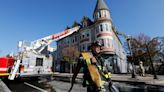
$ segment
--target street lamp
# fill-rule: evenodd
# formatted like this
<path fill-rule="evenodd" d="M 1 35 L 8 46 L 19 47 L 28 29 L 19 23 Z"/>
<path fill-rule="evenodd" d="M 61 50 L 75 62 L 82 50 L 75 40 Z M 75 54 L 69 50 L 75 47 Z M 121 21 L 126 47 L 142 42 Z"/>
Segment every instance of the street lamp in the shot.
<path fill-rule="evenodd" d="M 114 30 L 116 31 L 117 35 L 119 35 L 123 36 L 126 40 L 128 44 L 128 48 L 130 53 L 130 55 L 132 58 L 132 63 L 131 61 L 132 66 L 133 70 L 132 68 L 132 78 L 136 78 L 135 69 L 134 65 L 133 56 L 131 45 L 132 36 L 126 34 L 118 31 L 117 30 L 114 26 Z"/>
<path fill-rule="evenodd" d="M 134 61 L 133 56 L 131 45 L 131 42 L 132 38 L 129 34 L 127 37 L 126 35 L 126 41 L 127 41 L 130 54 L 130 55 L 132 58 L 132 63 L 131 61 L 132 67 L 132 78 L 136 78 L 135 70 L 134 63 L 133 59 Z"/>

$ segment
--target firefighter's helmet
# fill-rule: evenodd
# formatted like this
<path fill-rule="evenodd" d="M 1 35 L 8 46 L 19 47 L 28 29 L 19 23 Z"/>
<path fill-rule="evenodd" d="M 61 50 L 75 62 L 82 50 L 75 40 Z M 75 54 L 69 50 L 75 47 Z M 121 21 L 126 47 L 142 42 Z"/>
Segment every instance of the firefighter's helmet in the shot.
<path fill-rule="evenodd" d="M 96 46 L 96 47 L 100 46 L 101 48 L 101 44 L 99 40 L 94 41 L 92 44 L 91 42 L 91 47 Z"/>
<path fill-rule="evenodd" d="M 100 41 L 96 40 L 98 41 L 95 41 L 92 43 L 91 44 L 88 48 L 88 50 L 90 50 L 94 47 L 100 47 L 100 49 L 102 45 L 101 45 Z"/>

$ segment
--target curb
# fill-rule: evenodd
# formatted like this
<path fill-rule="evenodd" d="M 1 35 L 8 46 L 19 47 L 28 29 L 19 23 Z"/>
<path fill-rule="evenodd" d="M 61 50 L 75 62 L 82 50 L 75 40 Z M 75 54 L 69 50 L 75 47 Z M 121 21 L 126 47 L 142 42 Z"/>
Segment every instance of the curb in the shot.
<path fill-rule="evenodd" d="M 134 79 L 129 77 L 124 78 L 118 77 L 119 78 L 114 78 L 114 76 L 111 77 L 111 78 L 113 82 L 120 82 L 124 83 L 122 82 L 128 83 L 132 83 L 137 84 L 135 83 L 140 84 L 148 85 L 157 86 L 164 87 L 164 82 L 163 84 L 164 80 L 150 80 L 152 79 L 148 80 L 142 80 L 139 78 Z M 66 75 L 68 76 L 64 75 L 54 75 L 55 80 L 59 80 L 65 82 L 70 82 L 72 75 Z M 78 83 L 82 81 L 80 80 L 83 79 L 81 76 L 77 76 L 76 81 L 74 82 Z M 158 83 L 159 81 L 163 83 Z"/>

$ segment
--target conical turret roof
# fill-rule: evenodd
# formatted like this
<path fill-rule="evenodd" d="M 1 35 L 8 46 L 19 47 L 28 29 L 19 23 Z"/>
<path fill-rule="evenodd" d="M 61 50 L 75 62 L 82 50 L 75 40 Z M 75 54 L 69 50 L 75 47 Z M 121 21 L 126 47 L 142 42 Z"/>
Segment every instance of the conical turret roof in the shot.
<path fill-rule="evenodd" d="M 107 5 L 104 0 L 97 0 L 96 6 L 94 12 L 94 13 L 100 10 L 109 10 L 109 9 Z"/>

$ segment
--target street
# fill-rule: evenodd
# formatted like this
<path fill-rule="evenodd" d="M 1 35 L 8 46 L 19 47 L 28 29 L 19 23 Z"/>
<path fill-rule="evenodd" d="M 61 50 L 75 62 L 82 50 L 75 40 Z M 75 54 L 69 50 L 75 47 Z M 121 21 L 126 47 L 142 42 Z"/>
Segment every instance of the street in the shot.
<path fill-rule="evenodd" d="M 6 84 L 6 85 L 11 91 L 12 92 L 56 92 L 53 88 L 52 90 L 52 86 L 47 84 L 46 82 L 40 82 L 37 80 L 23 79 L 17 79 L 13 81 L 5 80 L 2 81 Z"/>
<path fill-rule="evenodd" d="M 164 87 L 154 86 L 141 84 L 129 83 L 117 82 L 112 83 L 118 88 L 119 92 L 164 92 Z M 68 92 L 69 89 L 71 85 L 69 82 L 58 81 L 54 80 L 55 81 L 49 82 L 53 87 L 53 89 L 57 90 L 55 91 L 58 92 Z M 71 92 L 87 92 L 86 89 L 87 88 L 83 88 L 82 85 L 83 84 L 75 84 Z"/>
<path fill-rule="evenodd" d="M 56 92 L 68 92 L 69 89 L 71 85 L 72 84 L 68 82 L 58 81 L 54 80 L 54 81 L 48 83 L 50 84 L 54 87 L 52 88 L 56 90 Z M 87 92 L 86 88 L 84 88 L 83 89 L 82 84 L 75 84 L 71 92 Z"/>
<path fill-rule="evenodd" d="M 0 0 L 0 28 L 1 32 L 0 41 L 0 92 L 68 92 L 71 87 L 71 81 L 75 82 L 71 92 L 76 92 L 99 91 L 104 92 L 108 91 L 113 92 L 164 92 L 164 30 L 163 23 L 164 25 L 164 0 L 130 0 L 126 1 L 122 0 L 9 0 Z"/>
<path fill-rule="evenodd" d="M 17 79 L 14 81 L 3 80 L 3 81 L 6 85 L 11 91 L 12 92 L 68 92 L 69 89 L 71 85 L 70 80 L 70 78 L 71 76 L 68 74 L 58 74 L 58 77 L 53 77 L 52 80 L 48 80 L 43 78 L 40 78 L 40 80 L 30 79 Z M 115 78 L 113 83 L 116 88 L 121 92 L 155 92 L 164 92 L 164 87 L 162 86 L 148 84 L 150 85 L 148 85 L 140 81 L 142 80 L 135 80 L 127 77 L 129 76 L 127 75 L 122 76 L 118 75 L 112 75 L 113 77 L 115 76 L 116 78 Z M 71 92 L 87 92 L 86 88 L 83 87 L 81 83 L 82 83 L 82 79 L 77 78 L 76 83 L 75 83 L 73 88 Z M 157 81 L 160 83 L 164 82 L 163 81 L 163 76 L 159 76 L 160 80 Z M 122 77 L 121 81 L 117 78 L 120 78 Z M 120 82 L 116 82 L 116 81 L 120 81 Z M 129 81 L 126 80 L 129 79 Z M 69 78 L 68 75 L 70 76 Z M 125 81 L 122 80 L 124 79 Z M 4 91 L 7 92 L 9 91 Z M 154 81 L 153 79 L 152 81 Z M 81 77 L 81 74 L 80 75 Z M 64 76 L 66 77 L 63 77 Z M 139 81 L 141 82 L 138 82 Z"/>

